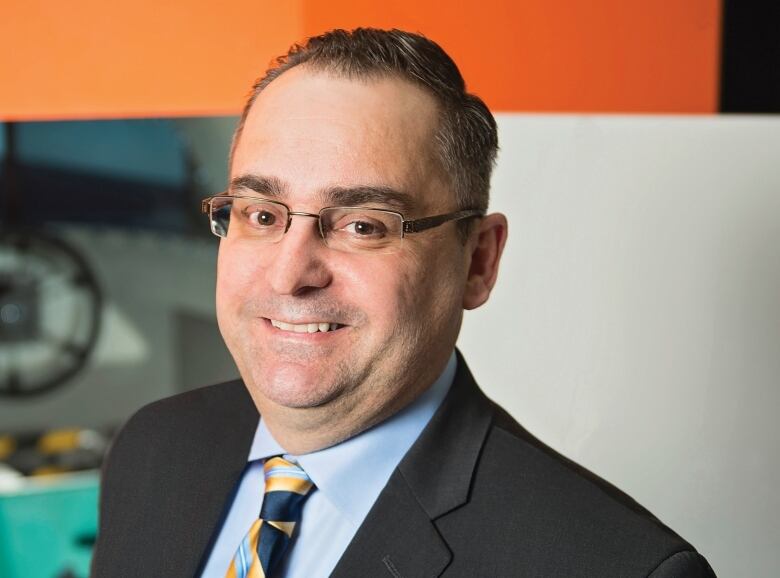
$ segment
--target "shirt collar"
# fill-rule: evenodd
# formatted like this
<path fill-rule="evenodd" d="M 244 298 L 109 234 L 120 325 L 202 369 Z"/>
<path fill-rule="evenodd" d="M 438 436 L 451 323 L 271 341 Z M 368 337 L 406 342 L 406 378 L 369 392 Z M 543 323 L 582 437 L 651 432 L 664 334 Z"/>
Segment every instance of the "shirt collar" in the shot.
<path fill-rule="evenodd" d="M 445 397 L 454 379 L 457 364 L 454 350 L 442 374 L 427 390 L 409 405 L 386 420 L 352 438 L 331 447 L 307 454 L 292 456 L 308 474 L 318 489 L 342 512 L 354 523 L 359 525 L 365 517 L 395 468 L 425 427 Z M 252 461 L 286 453 L 274 438 L 261 417 L 257 428 L 247 461 Z"/>

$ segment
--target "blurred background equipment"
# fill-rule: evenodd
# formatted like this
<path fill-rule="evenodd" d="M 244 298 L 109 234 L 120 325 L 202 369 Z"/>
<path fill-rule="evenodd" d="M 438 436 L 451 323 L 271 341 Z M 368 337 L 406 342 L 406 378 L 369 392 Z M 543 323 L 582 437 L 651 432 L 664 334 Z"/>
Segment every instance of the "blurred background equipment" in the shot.
<path fill-rule="evenodd" d="M 94 470 L 82 473 L 56 476 L 44 476 L 19 482 L 18 487 L 14 489 L 3 487 L 3 475 L 0 469 L 0 575 L 4 578 L 52 578 L 67 575 L 77 578 L 86 578 L 97 528 L 98 473 Z"/>
<path fill-rule="evenodd" d="M 96 343 L 101 325 L 102 297 L 95 277 L 81 254 L 62 239 L 35 232 L 2 232 L 0 236 L 0 365 L 0 396 L 13 397 L 39 395 L 66 382 L 84 367 Z"/>
<path fill-rule="evenodd" d="M 0 436 L 0 575 L 4 578 L 44 578 L 69 575 L 75 578 L 87 576 L 97 529 L 98 469 L 103 459 L 111 432 L 101 432 L 85 429 L 72 428 L 66 429 Z M 45 544 L 45 556 L 41 556 L 41 544 Z"/>
<path fill-rule="evenodd" d="M 220 338 L 214 317 L 213 300 L 215 246 L 198 213 L 198 199 L 223 187 L 227 176 L 224 159 L 234 118 L 220 119 L 157 119 L 5 123 L 1 153 L 4 159 L 0 179 L 0 393 L 0 431 L 12 432 L 70 426 L 113 429 L 142 405 L 169 394 L 237 375 Z"/>
<path fill-rule="evenodd" d="M 215 246 L 197 211 L 199 199 L 223 186 L 225 155 L 232 119 L 202 119 L 5 123 L 0 151 L 4 158 L 0 175 L 0 482 L 0 578 L 86 577 L 97 527 L 99 470 L 114 431 L 141 405 L 190 388 L 234 377 L 236 372 L 218 334 L 213 308 Z M 216 145 L 220 149 L 215 176 L 204 160 Z"/>

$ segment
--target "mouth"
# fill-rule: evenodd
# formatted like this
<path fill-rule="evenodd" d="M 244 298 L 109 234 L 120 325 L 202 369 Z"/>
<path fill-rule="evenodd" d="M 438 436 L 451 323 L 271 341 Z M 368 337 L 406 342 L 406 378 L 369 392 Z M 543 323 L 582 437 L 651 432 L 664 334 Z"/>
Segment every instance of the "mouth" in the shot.
<path fill-rule="evenodd" d="M 345 327 L 345 325 L 329 321 L 316 321 L 305 323 L 293 323 L 272 319 L 266 319 L 272 326 L 282 331 L 305 334 L 322 333 L 326 333 L 336 331 Z"/>

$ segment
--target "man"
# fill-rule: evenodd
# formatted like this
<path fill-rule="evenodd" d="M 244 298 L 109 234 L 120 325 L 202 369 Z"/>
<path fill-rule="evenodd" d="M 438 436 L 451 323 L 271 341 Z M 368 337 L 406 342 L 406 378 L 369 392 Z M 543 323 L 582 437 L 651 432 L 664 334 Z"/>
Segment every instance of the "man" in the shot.
<path fill-rule="evenodd" d="M 154 403 L 134 415 L 115 441 L 104 471 L 100 530 L 93 566 L 93 576 L 359 576 L 654 576 L 712 576 L 707 563 L 693 548 L 629 498 L 538 442 L 480 392 L 455 346 L 464 310 L 482 306 L 493 288 L 508 228 L 504 215 L 486 213 L 490 175 L 497 148 L 496 124 L 483 102 L 467 93 L 455 64 L 438 46 L 417 34 L 363 29 L 331 32 L 292 49 L 254 88 L 234 138 L 228 191 L 203 202 L 213 232 L 220 237 L 216 307 L 220 328 L 243 380 L 205 388 Z"/>

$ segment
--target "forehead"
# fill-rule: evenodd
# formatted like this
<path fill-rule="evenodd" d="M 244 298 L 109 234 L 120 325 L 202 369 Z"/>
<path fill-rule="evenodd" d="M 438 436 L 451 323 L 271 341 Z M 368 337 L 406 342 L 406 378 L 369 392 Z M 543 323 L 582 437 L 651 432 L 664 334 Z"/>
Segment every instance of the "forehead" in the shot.
<path fill-rule="evenodd" d="M 299 66 L 288 71 L 275 80 L 260 94 L 249 113 L 234 153 L 230 176 L 256 175 L 280 180 L 291 195 L 310 196 L 315 191 L 333 187 L 366 186 L 388 187 L 423 197 L 434 195 L 438 178 L 433 159 L 433 145 L 438 122 L 438 109 L 434 98 L 422 89 L 400 78 L 349 79 Z"/>

